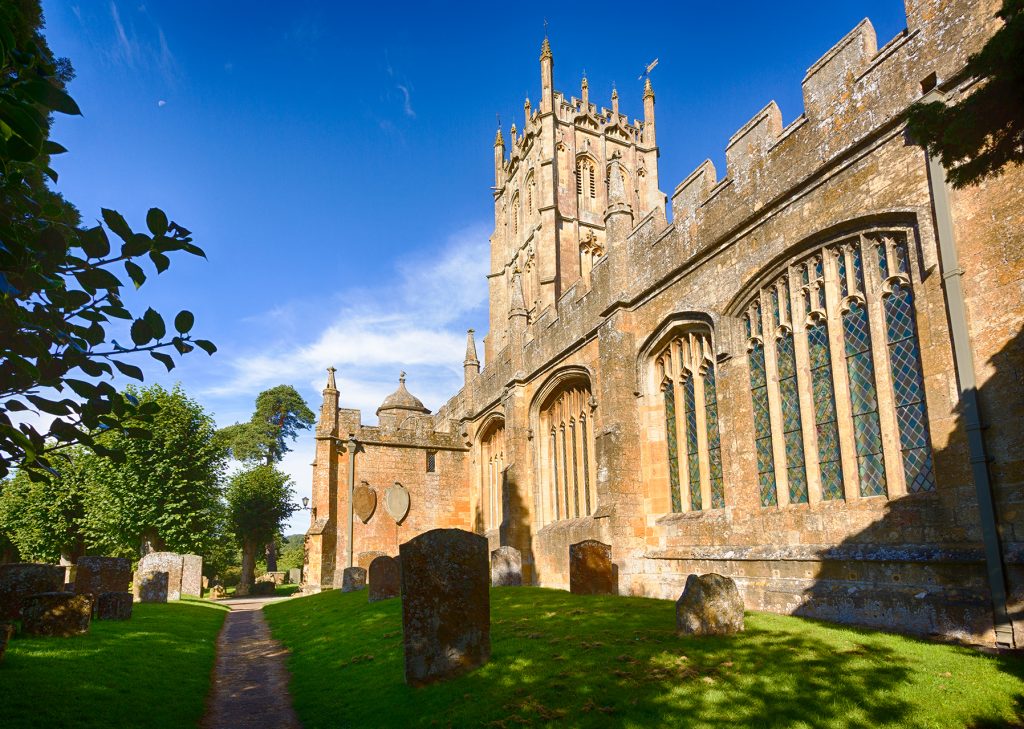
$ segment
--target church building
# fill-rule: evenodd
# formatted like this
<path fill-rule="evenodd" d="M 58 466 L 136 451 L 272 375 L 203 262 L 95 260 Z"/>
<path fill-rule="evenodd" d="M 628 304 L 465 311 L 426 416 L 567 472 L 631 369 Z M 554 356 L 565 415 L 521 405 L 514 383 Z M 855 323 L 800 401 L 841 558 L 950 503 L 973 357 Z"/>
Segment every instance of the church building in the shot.
<path fill-rule="evenodd" d="M 779 107 L 771 101 L 729 139 L 721 173 L 707 160 L 665 195 L 659 181 L 657 136 L 655 90 L 648 78 L 641 99 L 595 99 L 583 77 L 578 97 L 555 89 L 555 57 L 547 38 L 540 49 L 537 103 L 525 100 L 522 124 L 494 137 L 494 231 L 490 239 L 489 329 L 480 346 L 468 332 L 463 387 L 433 414 L 411 392 L 403 374 L 368 426 L 358 410 L 345 409 L 330 369 L 319 416 L 304 581 L 307 592 L 339 585 L 344 567 L 363 565 L 426 530 L 457 526 L 522 551 L 524 583 L 567 589 L 570 545 L 591 538 L 611 545 L 617 592 L 675 600 L 690 573 L 717 573 L 734 578 L 748 608 L 1006 646 L 1024 645 L 1024 201 L 1024 170 L 1016 166 L 976 187 L 953 190 L 940 164 L 905 131 L 906 110 L 921 99 L 957 103 L 978 83 L 962 74 L 965 63 L 1001 25 L 992 0 L 906 0 L 907 28 L 879 47 L 872 24 L 865 19 L 811 67 L 803 80 L 803 112 L 784 128 Z"/>

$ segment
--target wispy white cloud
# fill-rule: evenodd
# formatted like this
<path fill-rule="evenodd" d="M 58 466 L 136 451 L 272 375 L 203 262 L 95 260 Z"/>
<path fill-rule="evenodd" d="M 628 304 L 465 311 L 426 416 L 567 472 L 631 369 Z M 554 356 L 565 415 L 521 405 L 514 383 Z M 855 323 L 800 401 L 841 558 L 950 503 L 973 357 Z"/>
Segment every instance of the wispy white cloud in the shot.
<path fill-rule="evenodd" d="M 114 25 L 115 33 L 121 59 L 129 66 L 134 66 L 139 54 L 139 47 L 133 32 L 130 39 L 122 20 L 116 2 L 112 0 L 109 5 Z"/>
<path fill-rule="evenodd" d="M 399 369 L 410 370 L 410 388 L 430 406 L 437 407 L 459 387 L 466 332 L 460 325 L 471 315 L 483 316 L 487 293 L 485 276 L 488 263 L 487 229 L 478 224 L 451 236 L 443 249 L 432 258 L 408 260 L 397 266 L 395 282 L 377 288 L 342 291 L 336 299 L 345 303 L 332 312 L 319 330 L 292 334 L 290 341 L 262 342 L 260 349 L 228 355 L 223 380 L 208 383 L 202 394 L 226 399 L 287 381 L 318 389 L 323 386 L 325 367 L 336 366 L 343 404 L 372 413 L 386 394 L 395 388 Z M 311 322 L 296 313 L 298 308 L 284 303 L 267 312 L 263 320 L 269 330 L 293 329 Z"/>
<path fill-rule="evenodd" d="M 397 88 L 402 92 L 404 100 L 403 105 L 403 110 L 406 115 L 415 119 L 416 114 L 411 105 L 411 97 L 409 89 L 404 84 L 397 84 Z"/>

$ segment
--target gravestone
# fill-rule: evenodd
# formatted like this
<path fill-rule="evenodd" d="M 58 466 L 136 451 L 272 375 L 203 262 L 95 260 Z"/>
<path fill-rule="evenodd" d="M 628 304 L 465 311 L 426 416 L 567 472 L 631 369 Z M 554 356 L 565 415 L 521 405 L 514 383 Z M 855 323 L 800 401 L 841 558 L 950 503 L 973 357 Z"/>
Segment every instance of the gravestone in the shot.
<path fill-rule="evenodd" d="M 133 593 L 125 591 L 102 592 L 97 596 L 94 606 L 95 617 L 99 620 L 127 620 L 131 618 L 133 605 Z"/>
<path fill-rule="evenodd" d="M 691 635 L 726 635 L 744 631 L 744 604 L 734 581 L 730 578 L 713 573 L 703 575 L 689 574 L 682 593 L 676 604 L 677 631 L 682 634 Z"/>
<path fill-rule="evenodd" d="M 167 572 L 160 572 L 150 571 L 145 573 L 136 572 L 133 583 L 135 600 L 144 603 L 166 603 L 168 599 L 168 587 L 169 577 Z"/>
<path fill-rule="evenodd" d="M 258 582 L 270 582 L 276 585 L 284 584 L 286 575 L 286 572 L 282 571 L 275 571 L 271 572 L 266 572 L 257 579 Z"/>
<path fill-rule="evenodd" d="M 400 546 L 401 585 L 406 683 L 418 686 L 453 677 L 486 663 L 490 657 L 490 633 L 488 541 L 482 536 L 458 529 L 436 529 L 420 535 Z"/>
<path fill-rule="evenodd" d="M 95 597 L 103 593 L 128 591 L 132 574 L 130 561 L 125 558 L 121 558 L 97 556 L 83 556 L 78 559 L 74 587 L 75 594 L 87 594 Z"/>
<path fill-rule="evenodd" d="M 491 586 L 522 586 L 522 559 L 520 551 L 510 546 L 503 546 L 491 552 Z"/>
<path fill-rule="evenodd" d="M 40 636 L 69 636 L 88 633 L 92 616 L 93 600 L 90 594 L 77 595 L 67 592 L 48 592 L 30 596 L 24 599 L 22 607 L 22 630 L 25 634 Z"/>
<path fill-rule="evenodd" d="M 377 498 L 376 491 L 366 483 L 364 482 L 353 489 L 353 511 L 363 524 L 367 523 L 374 514 L 377 504 Z"/>
<path fill-rule="evenodd" d="M 65 566 L 31 563 L 13 563 L 0 566 L 0 621 L 19 619 L 23 600 L 33 594 L 62 591 L 65 578 Z"/>
<path fill-rule="evenodd" d="M 137 573 L 144 575 L 150 572 L 166 572 L 168 576 L 167 591 L 167 600 L 172 601 L 179 600 L 181 595 L 183 560 L 182 555 L 171 552 L 152 552 L 141 558 L 137 569 Z"/>
<path fill-rule="evenodd" d="M 586 540 L 569 546 L 570 592 L 574 594 L 614 594 L 615 590 L 610 545 L 594 540 Z"/>
<path fill-rule="evenodd" d="M 368 572 L 369 587 L 368 592 L 368 602 L 374 602 L 399 596 L 401 591 L 400 561 L 387 555 L 375 558 L 370 565 Z"/>
<path fill-rule="evenodd" d="M 353 566 L 343 569 L 341 591 L 347 593 L 361 590 L 366 587 L 366 578 L 367 572 L 365 568 Z"/>
<path fill-rule="evenodd" d="M 183 594 L 202 597 L 202 578 L 203 560 L 202 556 L 191 554 L 182 555 L 182 572 L 180 592 Z"/>
<path fill-rule="evenodd" d="M 218 599 L 222 599 L 226 596 L 226 592 L 225 588 L 221 585 L 215 585 L 210 588 L 209 594 L 209 598 L 217 600 Z"/>
<path fill-rule="evenodd" d="M 276 591 L 275 583 L 271 580 L 265 580 L 261 581 L 258 581 L 253 585 L 249 594 L 253 596 L 271 596 L 275 595 Z M 236 589 L 236 596 L 238 596 L 237 587 Z"/>
<path fill-rule="evenodd" d="M 288 584 L 301 584 L 302 578 L 302 568 L 290 568 L 288 571 Z"/>

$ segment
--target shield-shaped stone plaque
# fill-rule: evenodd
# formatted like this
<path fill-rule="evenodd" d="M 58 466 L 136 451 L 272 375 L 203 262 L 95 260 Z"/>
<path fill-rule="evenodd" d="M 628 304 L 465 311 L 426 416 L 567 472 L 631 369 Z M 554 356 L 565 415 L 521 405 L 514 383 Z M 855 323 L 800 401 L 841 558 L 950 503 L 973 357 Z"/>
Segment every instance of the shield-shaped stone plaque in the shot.
<path fill-rule="evenodd" d="M 401 523 L 407 515 L 410 505 L 410 498 L 408 492 L 400 483 L 396 482 L 386 490 L 384 498 L 386 510 L 397 523 Z"/>
<path fill-rule="evenodd" d="M 363 523 L 367 523 L 374 514 L 377 503 L 377 498 L 375 490 L 364 482 L 354 488 L 353 497 L 353 508 L 354 512 Z"/>

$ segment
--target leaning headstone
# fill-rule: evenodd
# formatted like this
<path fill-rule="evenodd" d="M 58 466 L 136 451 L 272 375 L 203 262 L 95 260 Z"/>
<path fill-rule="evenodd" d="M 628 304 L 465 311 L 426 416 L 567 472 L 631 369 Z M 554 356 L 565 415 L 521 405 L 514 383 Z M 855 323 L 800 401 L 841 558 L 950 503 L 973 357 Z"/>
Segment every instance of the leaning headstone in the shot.
<path fill-rule="evenodd" d="M 569 546 L 570 592 L 574 594 L 611 594 L 615 593 L 610 545 L 594 540 L 586 540 Z"/>
<path fill-rule="evenodd" d="M 14 631 L 14 625 L 10 623 L 0 623 L 0 662 L 2 662 L 9 641 Z"/>
<path fill-rule="evenodd" d="M 491 586 L 522 586 L 522 560 L 520 551 L 510 546 L 503 546 L 491 552 Z"/>
<path fill-rule="evenodd" d="M 302 578 L 302 568 L 290 568 L 288 571 L 288 584 L 301 584 Z"/>
<path fill-rule="evenodd" d="M 482 536 L 458 529 L 436 529 L 420 535 L 400 546 L 402 602 L 406 683 L 418 686 L 449 678 L 484 664 L 490 659 L 490 626 L 488 541 Z"/>
<path fill-rule="evenodd" d="M 87 594 L 95 597 L 103 593 L 122 592 L 127 592 L 132 575 L 130 560 L 123 558 L 92 556 L 84 556 L 79 558 L 77 565 L 74 592 L 78 594 Z"/>
<path fill-rule="evenodd" d="M 342 592 L 350 592 L 362 590 L 366 587 L 366 580 L 367 570 L 361 567 L 348 567 L 343 570 L 341 588 Z"/>
<path fill-rule="evenodd" d="M 151 571 L 144 573 L 136 573 L 133 583 L 135 600 L 144 603 L 166 603 L 168 599 L 168 586 L 169 578 L 167 572 L 157 572 Z"/>
<path fill-rule="evenodd" d="M 183 560 L 182 555 L 171 552 L 153 552 L 142 557 L 137 568 L 137 572 L 143 575 L 150 572 L 166 572 L 168 576 L 167 593 L 167 600 L 172 601 L 179 600 L 181 595 Z"/>
<path fill-rule="evenodd" d="M 49 592 L 29 596 L 22 602 L 22 629 L 25 634 L 41 636 L 71 636 L 88 632 L 92 615 L 93 598 L 89 595 L 78 595 L 66 592 Z"/>
<path fill-rule="evenodd" d="M 682 593 L 676 604 L 677 631 L 682 634 L 693 635 L 723 635 L 744 631 L 744 605 L 734 580 L 715 573 L 710 573 L 703 575 L 689 574 Z"/>
<path fill-rule="evenodd" d="M 226 596 L 226 592 L 225 588 L 221 585 L 215 585 L 210 588 L 208 598 L 217 600 L 222 599 Z"/>
<path fill-rule="evenodd" d="M 42 593 L 63 591 L 66 570 L 64 566 L 32 563 L 13 563 L 0 566 L 0 621 L 19 619 L 23 600 L 31 595 Z"/>
<path fill-rule="evenodd" d="M 96 598 L 94 609 L 96 620 L 127 620 L 131 618 L 133 605 L 133 593 L 125 591 L 100 593 Z"/>
<path fill-rule="evenodd" d="M 181 594 L 201 597 L 202 593 L 202 577 L 203 559 L 200 555 L 187 554 L 182 556 L 182 573 L 180 590 Z"/>
<path fill-rule="evenodd" d="M 368 592 L 368 601 L 373 602 L 398 597 L 401 591 L 400 564 L 398 560 L 385 555 L 377 557 L 371 562 L 368 572 L 369 587 Z"/>

